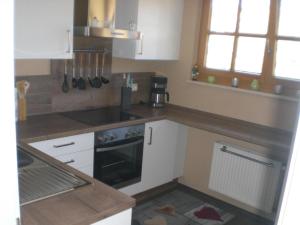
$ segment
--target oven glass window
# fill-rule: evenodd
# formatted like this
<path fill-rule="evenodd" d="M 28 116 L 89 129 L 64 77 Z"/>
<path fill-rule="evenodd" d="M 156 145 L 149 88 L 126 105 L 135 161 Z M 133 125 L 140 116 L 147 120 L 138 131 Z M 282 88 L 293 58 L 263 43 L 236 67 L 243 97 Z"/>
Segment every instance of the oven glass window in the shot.
<path fill-rule="evenodd" d="M 143 151 L 143 142 L 141 141 L 137 144 L 120 144 L 119 146 L 115 146 L 110 149 L 105 151 L 95 152 L 94 177 L 107 184 L 114 187 L 118 188 L 130 185 L 131 184 L 139 182 L 141 179 L 142 159 Z"/>

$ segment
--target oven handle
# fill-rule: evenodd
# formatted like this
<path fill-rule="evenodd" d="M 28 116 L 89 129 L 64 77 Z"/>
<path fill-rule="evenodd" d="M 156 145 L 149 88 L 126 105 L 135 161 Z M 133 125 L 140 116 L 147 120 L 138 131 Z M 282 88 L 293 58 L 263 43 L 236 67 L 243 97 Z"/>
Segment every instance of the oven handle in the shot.
<path fill-rule="evenodd" d="M 116 146 L 101 148 L 102 147 L 98 147 L 94 150 L 97 152 L 102 152 L 114 150 L 125 147 L 128 147 L 142 143 L 143 143 L 144 140 L 142 139 L 140 140 L 138 140 L 130 143 L 122 144 Z"/>

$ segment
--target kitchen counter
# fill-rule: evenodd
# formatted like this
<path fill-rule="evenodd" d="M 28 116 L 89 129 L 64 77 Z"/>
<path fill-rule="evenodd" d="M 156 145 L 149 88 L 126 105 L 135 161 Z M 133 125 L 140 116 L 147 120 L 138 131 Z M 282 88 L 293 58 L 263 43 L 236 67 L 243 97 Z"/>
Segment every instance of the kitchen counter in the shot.
<path fill-rule="evenodd" d="M 161 117 L 183 124 L 190 127 L 196 128 L 218 134 L 265 147 L 276 150 L 283 150 L 289 152 L 292 141 L 293 133 L 288 131 L 273 128 L 252 123 L 249 122 L 209 113 L 173 105 L 168 105 L 168 107 L 161 109 L 151 109 L 144 107 L 136 106 L 129 112 L 150 119 L 150 118 L 157 119 Z"/>
<path fill-rule="evenodd" d="M 52 114 L 29 117 L 26 122 L 20 122 L 17 124 L 18 138 L 26 142 L 32 142 L 73 135 L 103 130 L 132 125 L 164 119 L 168 119 L 192 127 L 223 135 L 240 140 L 259 145 L 276 150 L 285 151 L 289 151 L 293 136 L 292 132 L 282 130 L 264 126 L 244 121 L 186 108 L 173 105 L 168 105 L 162 109 L 154 109 L 144 105 L 134 105 L 130 111 L 130 113 L 143 117 L 144 118 L 131 121 L 122 122 L 98 126 L 89 126 L 67 118 L 59 114 Z"/>
<path fill-rule="evenodd" d="M 61 194 L 39 201 L 27 205 L 21 206 L 21 217 L 22 225 L 87 225 L 91 224 L 135 206 L 135 200 L 120 192 L 74 169 L 35 149 L 24 143 L 20 143 L 20 147 L 26 151 L 53 165 L 72 173 L 77 176 L 91 183 L 87 185 L 65 193 Z"/>
<path fill-rule="evenodd" d="M 91 126 L 77 122 L 58 113 L 43 115 L 29 117 L 27 121 L 17 123 L 17 131 L 18 139 L 24 149 L 37 156 L 49 162 L 65 169 L 92 183 L 92 184 L 81 188 L 21 207 L 21 212 L 23 225 L 53 224 L 58 225 L 79 225 L 90 224 L 110 216 L 127 209 L 132 208 L 135 204 L 135 200 L 96 180 L 81 173 L 63 164 L 26 144 L 27 143 L 68 136 L 97 131 L 132 125 L 165 119 L 171 120 L 192 127 L 234 138 L 266 147 L 282 151 L 289 151 L 290 146 L 292 139 L 292 133 L 290 132 L 263 126 L 247 122 L 182 107 L 172 105 L 168 105 L 162 109 L 154 109 L 144 105 L 136 105 L 128 112 L 142 117 L 141 119 L 98 126 Z"/>

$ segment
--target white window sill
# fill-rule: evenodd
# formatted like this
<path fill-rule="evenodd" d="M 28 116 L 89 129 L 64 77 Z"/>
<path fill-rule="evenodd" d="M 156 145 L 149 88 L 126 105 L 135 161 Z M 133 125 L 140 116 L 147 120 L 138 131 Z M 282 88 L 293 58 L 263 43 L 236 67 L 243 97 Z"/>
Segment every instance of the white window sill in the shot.
<path fill-rule="evenodd" d="M 227 86 L 215 84 L 212 84 L 200 81 L 187 80 L 186 82 L 189 84 L 202 86 L 219 88 L 236 92 L 245 93 L 249 94 L 256 95 L 273 98 L 277 99 L 290 101 L 297 102 L 299 101 L 300 97 L 299 98 L 291 97 L 287 96 L 279 95 L 268 93 L 257 91 L 249 90 Z"/>

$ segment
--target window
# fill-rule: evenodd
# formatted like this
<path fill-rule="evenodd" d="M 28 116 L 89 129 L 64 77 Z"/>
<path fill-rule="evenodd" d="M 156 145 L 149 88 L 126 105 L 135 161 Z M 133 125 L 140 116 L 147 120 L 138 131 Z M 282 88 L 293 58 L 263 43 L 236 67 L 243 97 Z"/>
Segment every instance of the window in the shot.
<path fill-rule="evenodd" d="M 230 85 L 232 77 L 240 77 L 240 87 L 248 89 L 252 80 L 255 79 L 259 80 L 262 91 L 271 92 L 276 84 L 283 84 L 284 94 L 290 95 L 294 95 L 300 87 L 300 27 L 298 23 L 300 20 L 300 0 L 203 0 L 203 7 L 200 40 L 199 62 L 200 68 L 200 80 L 206 80 L 208 75 L 212 75 L 216 77 L 219 84 Z"/>

